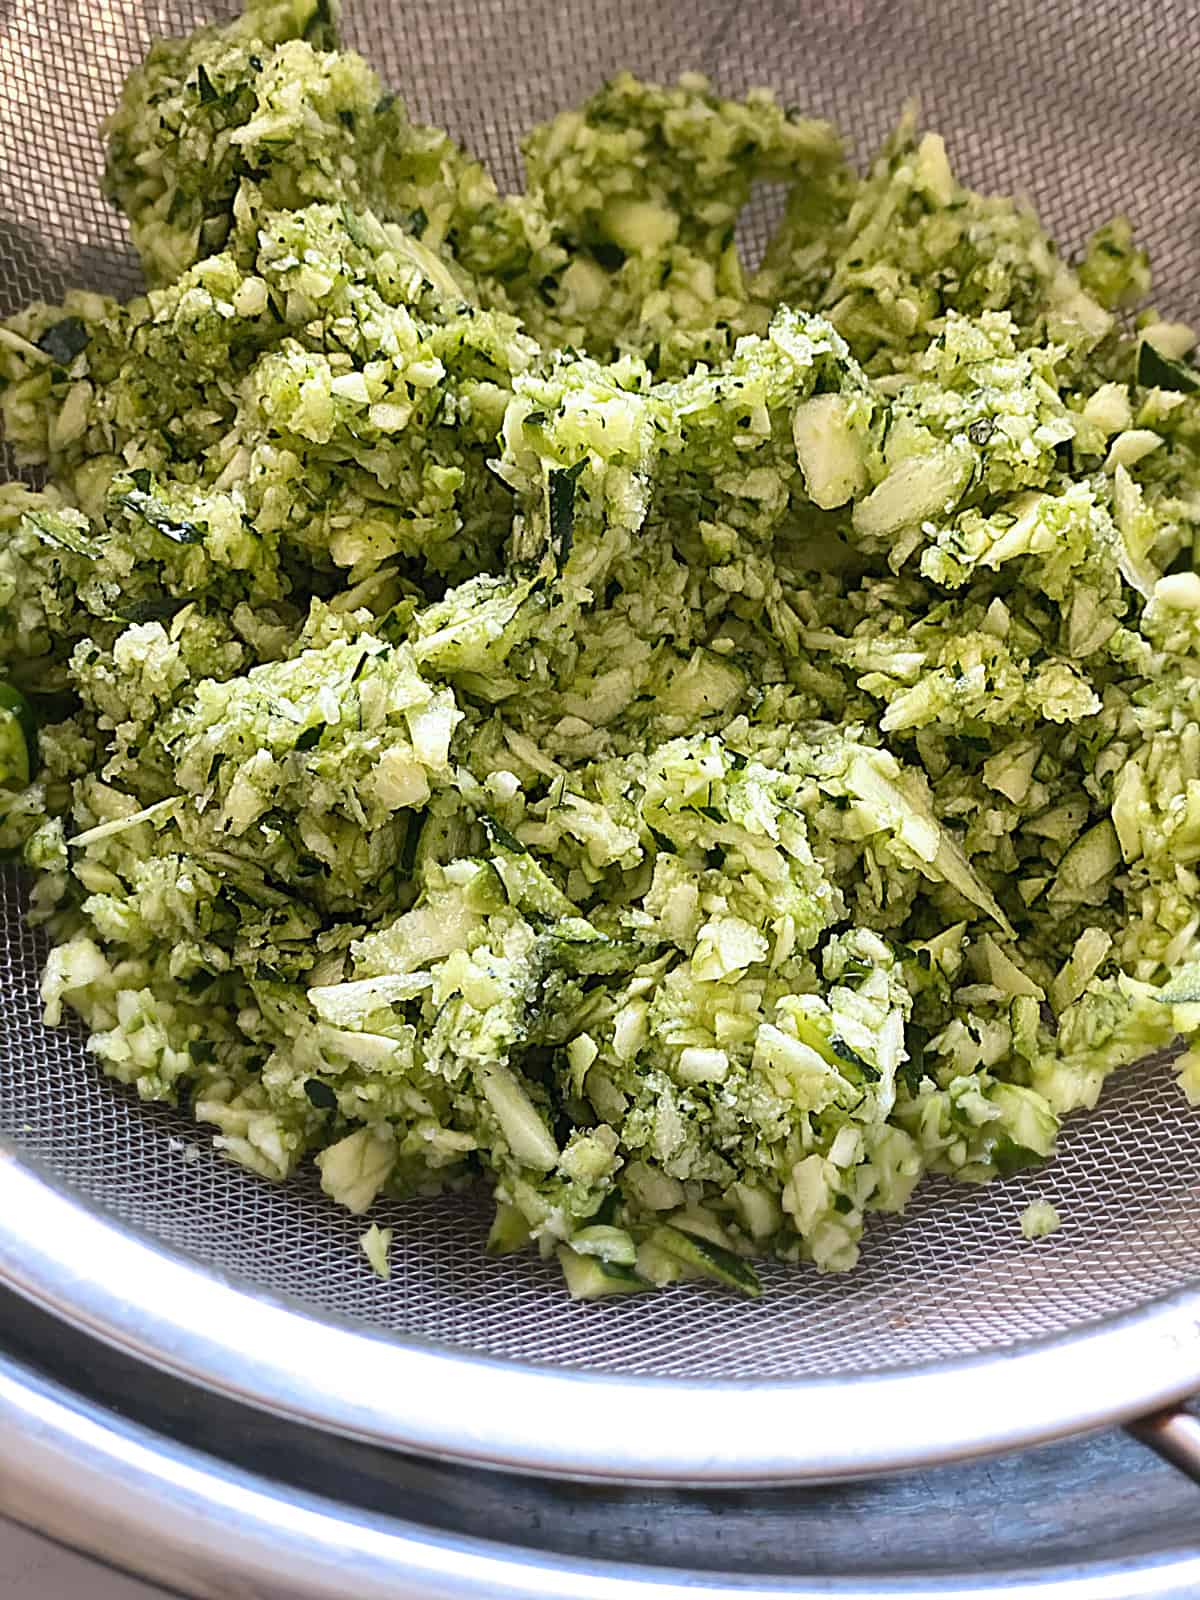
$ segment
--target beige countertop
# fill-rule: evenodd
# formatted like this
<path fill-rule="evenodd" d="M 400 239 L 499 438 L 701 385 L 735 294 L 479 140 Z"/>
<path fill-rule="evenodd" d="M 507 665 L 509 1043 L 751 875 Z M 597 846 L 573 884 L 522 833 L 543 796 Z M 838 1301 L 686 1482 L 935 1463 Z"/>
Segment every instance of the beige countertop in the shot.
<path fill-rule="evenodd" d="M 165 1600 L 165 1593 L 114 1573 L 61 1548 L 0 1518 L 0 1600 Z"/>

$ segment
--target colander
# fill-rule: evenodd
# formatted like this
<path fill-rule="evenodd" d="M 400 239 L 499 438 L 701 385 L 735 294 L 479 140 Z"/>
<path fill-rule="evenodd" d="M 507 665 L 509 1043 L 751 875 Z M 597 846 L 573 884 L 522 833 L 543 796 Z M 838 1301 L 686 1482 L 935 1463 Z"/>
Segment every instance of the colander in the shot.
<path fill-rule="evenodd" d="M 11 873 L 0 886 L 0 1282 L 112 1342 L 209 1387 L 328 1428 L 448 1457 L 582 1477 L 732 1484 L 864 1473 L 1018 1445 L 1168 1407 L 1200 1384 L 1200 1127 L 1161 1060 L 1120 1074 L 1095 1112 L 1070 1121 L 1054 1164 L 981 1189 L 927 1181 L 902 1217 L 875 1221 L 855 1274 L 824 1278 L 810 1268 L 767 1267 L 762 1301 L 742 1304 L 696 1286 L 587 1306 L 568 1301 L 553 1265 L 485 1257 L 486 1204 L 469 1196 L 379 1204 L 371 1219 L 395 1229 L 392 1281 L 379 1283 L 355 1246 L 362 1223 L 334 1209 L 309 1176 L 276 1188 L 215 1156 L 201 1130 L 165 1108 L 147 1107 L 100 1076 L 72 1032 L 42 1029 L 36 987 L 43 951 L 23 920 L 23 884 Z M 425 119 L 444 126 L 490 162 L 501 184 L 519 182 L 519 135 L 623 67 L 660 79 L 699 68 L 728 93 L 767 83 L 787 102 L 834 120 L 865 155 L 915 94 L 968 182 L 1030 197 L 1066 250 L 1116 210 L 1129 213 L 1156 264 L 1156 302 L 1165 315 L 1200 315 L 1194 267 L 1200 242 L 1200 12 L 1161 0 L 732 0 L 348 0 L 345 32 Z M 121 294 L 136 290 L 139 275 L 120 220 L 99 196 L 100 125 L 125 73 L 155 37 L 228 11 L 179 0 L 0 0 L 0 310 L 80 284 Z M 1064 1219 L 1060 1234 L 1033 1247 L 1021 1238 L 1017 1217 L 1032 1199 L 1052 1200 Z M 760 249 L 779 195 L 764 189 L 743 221 L 744 254 Z M 1193 1448 L 1186 1417 L 1155 1425 L 1179 1460 Z"/>

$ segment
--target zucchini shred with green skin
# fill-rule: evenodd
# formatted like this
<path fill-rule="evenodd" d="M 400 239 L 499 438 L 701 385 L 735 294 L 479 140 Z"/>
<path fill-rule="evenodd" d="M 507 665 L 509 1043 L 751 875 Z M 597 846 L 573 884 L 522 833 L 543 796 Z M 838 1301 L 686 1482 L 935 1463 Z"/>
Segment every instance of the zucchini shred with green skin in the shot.
<path fill-rule="evenodd" d="M 755 1257 L 851 1269 L 870 1211 L 900 1211 L 926 1171 L 985 1182 L 1052 1158 L 1063 1117 L 1094 1104 L 1112 1071 L 1194 1039 L 1200 1024 L 1200 385 L 1190 328 L 1143 310 L 1150 269 L 1123 218 L 1100 228 L 1072 268 L 1023 205 L 962 186 L 939 139 L 906 115 L 864 175 L 849 166 L 834 132 L 756 92 L 727 101 L 695 74 L 661 87 L 621 75 L 526 139 L 527 189 L 509 196 L 443 132 L 414 123 L 314 0 L 253 0 L 242 18 L 154 45 L 107 123 L 106 190 L 127 216 L 149 288 L 126 304 L 83 290 L 0 323 L 0 411 L 8 444 L 48 487 L 0 486 L 0 845 L 36 872 L 32 911 L 54 942 L 42 983 L 48 1024 L 78 1013 L 104 1070 L 148 1099 L 188 1105 L 223 1154 L 276 1181 L 313 1159 L 327 1194 L 359 1216 L 380 1198 L 489 1182 L 497 1204 L 487 1249 L 556 1256 L 571 1296 L 586 1301 L 697 1280 L 755 1298 Z M 756 271 L 738 258 L 737 216 L 761 181 L 787 186 L 786 211 Z M 387 1280 L 392 1232 L 373 1223 L 362 1238 L 363 1269 Z M 1200 1052 L 1185 1047 L 1177 1068 L 1187 1099 L 1200 1103 Z M 1042 1201 L 1022 1214 L 1027 1237 L 1048 1236 L 1058 1215 Z"/>

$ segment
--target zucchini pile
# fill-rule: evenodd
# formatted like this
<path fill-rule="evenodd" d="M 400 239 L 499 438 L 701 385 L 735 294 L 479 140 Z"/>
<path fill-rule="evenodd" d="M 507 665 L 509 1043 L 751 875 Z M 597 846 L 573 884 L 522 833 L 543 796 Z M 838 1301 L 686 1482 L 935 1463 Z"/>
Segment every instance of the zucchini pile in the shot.
<path fill-rule="evenodd" d="M 699 1278 L 756 1295 L 755 1256 L 852 1268 L 868 1212 L 900 1210 L 925 1171 L 979 1182 L 1050 1158 L 1063 1116 L 1094 1104 L 1109 1073 L 1193 1036 L 1200 1022 L 1200 386 L 1190 329 L 1145 309 L 1150 269 L 1123 218 L 1102 227 L 1070 266 L 1025 206 L 963 187 L 940 139 L 908 115 L 863 175 L 830 129 L 758 93 L 726 101 L 695 75 L 663 88 L 622 75 L 527 138 L 525 192 L 508 195 L 446 133 L 417 124 L 359 56 L 341 49 L 328 0 L 255 0 L 236 22 L 155 44 L 107 125 L 107 192 L 127 217 L 148 289 L 126 304 L 82 289 L 0 325 L 0 410 L 9 447 L 39 474 L 0 493 L 0 845 L 36 871 L 32 911 L 54 941 L 42 985 L 48 1024 L 76 1014 L 103 1069 L 147 1098 L 188 1107 L 221 1152 L 273 1180 L 314 1159 L 327 1193 L 359 1215 L 380 1197 L 488 1183 L 497 1201 L 489 1248 L 558 1254 L 570 1293 L 584 1299 Z M 757 265 L 738 248 L 737 220 L 761 181 L 786 186 L 786 210 Z M 1180 1084 L 1200 1102 L 1200 1054 L 1184 1051 Z M 385 1274 L 388 1231 L 371 1227 L 363 1254 Z"/>

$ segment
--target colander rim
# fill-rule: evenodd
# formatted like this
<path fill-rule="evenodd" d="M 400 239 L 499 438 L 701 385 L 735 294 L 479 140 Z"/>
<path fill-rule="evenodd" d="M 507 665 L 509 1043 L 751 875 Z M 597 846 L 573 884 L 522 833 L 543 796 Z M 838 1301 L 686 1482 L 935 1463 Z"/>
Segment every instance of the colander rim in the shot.
<path fill-rule="evenodd" d="M 0 1283 L 65 1322 L 186 1382 L 321 1430 L 417 1454 L 545 1476 L 624 1483 L 708 1486 L 801 1483 L 913 1469 L 1029 1446 L 1124 1421 L 1177 1402 L 1200 1388 L 1200 1288 L 1188 1288 L 1075 1330 L 976 1355 L 850 1376 L 706 1380 L 582 1371 L 503 1360 L 355 1324 L 241 1284 L 110 1218 L 10 1147 L 0 1146 Z"/>

